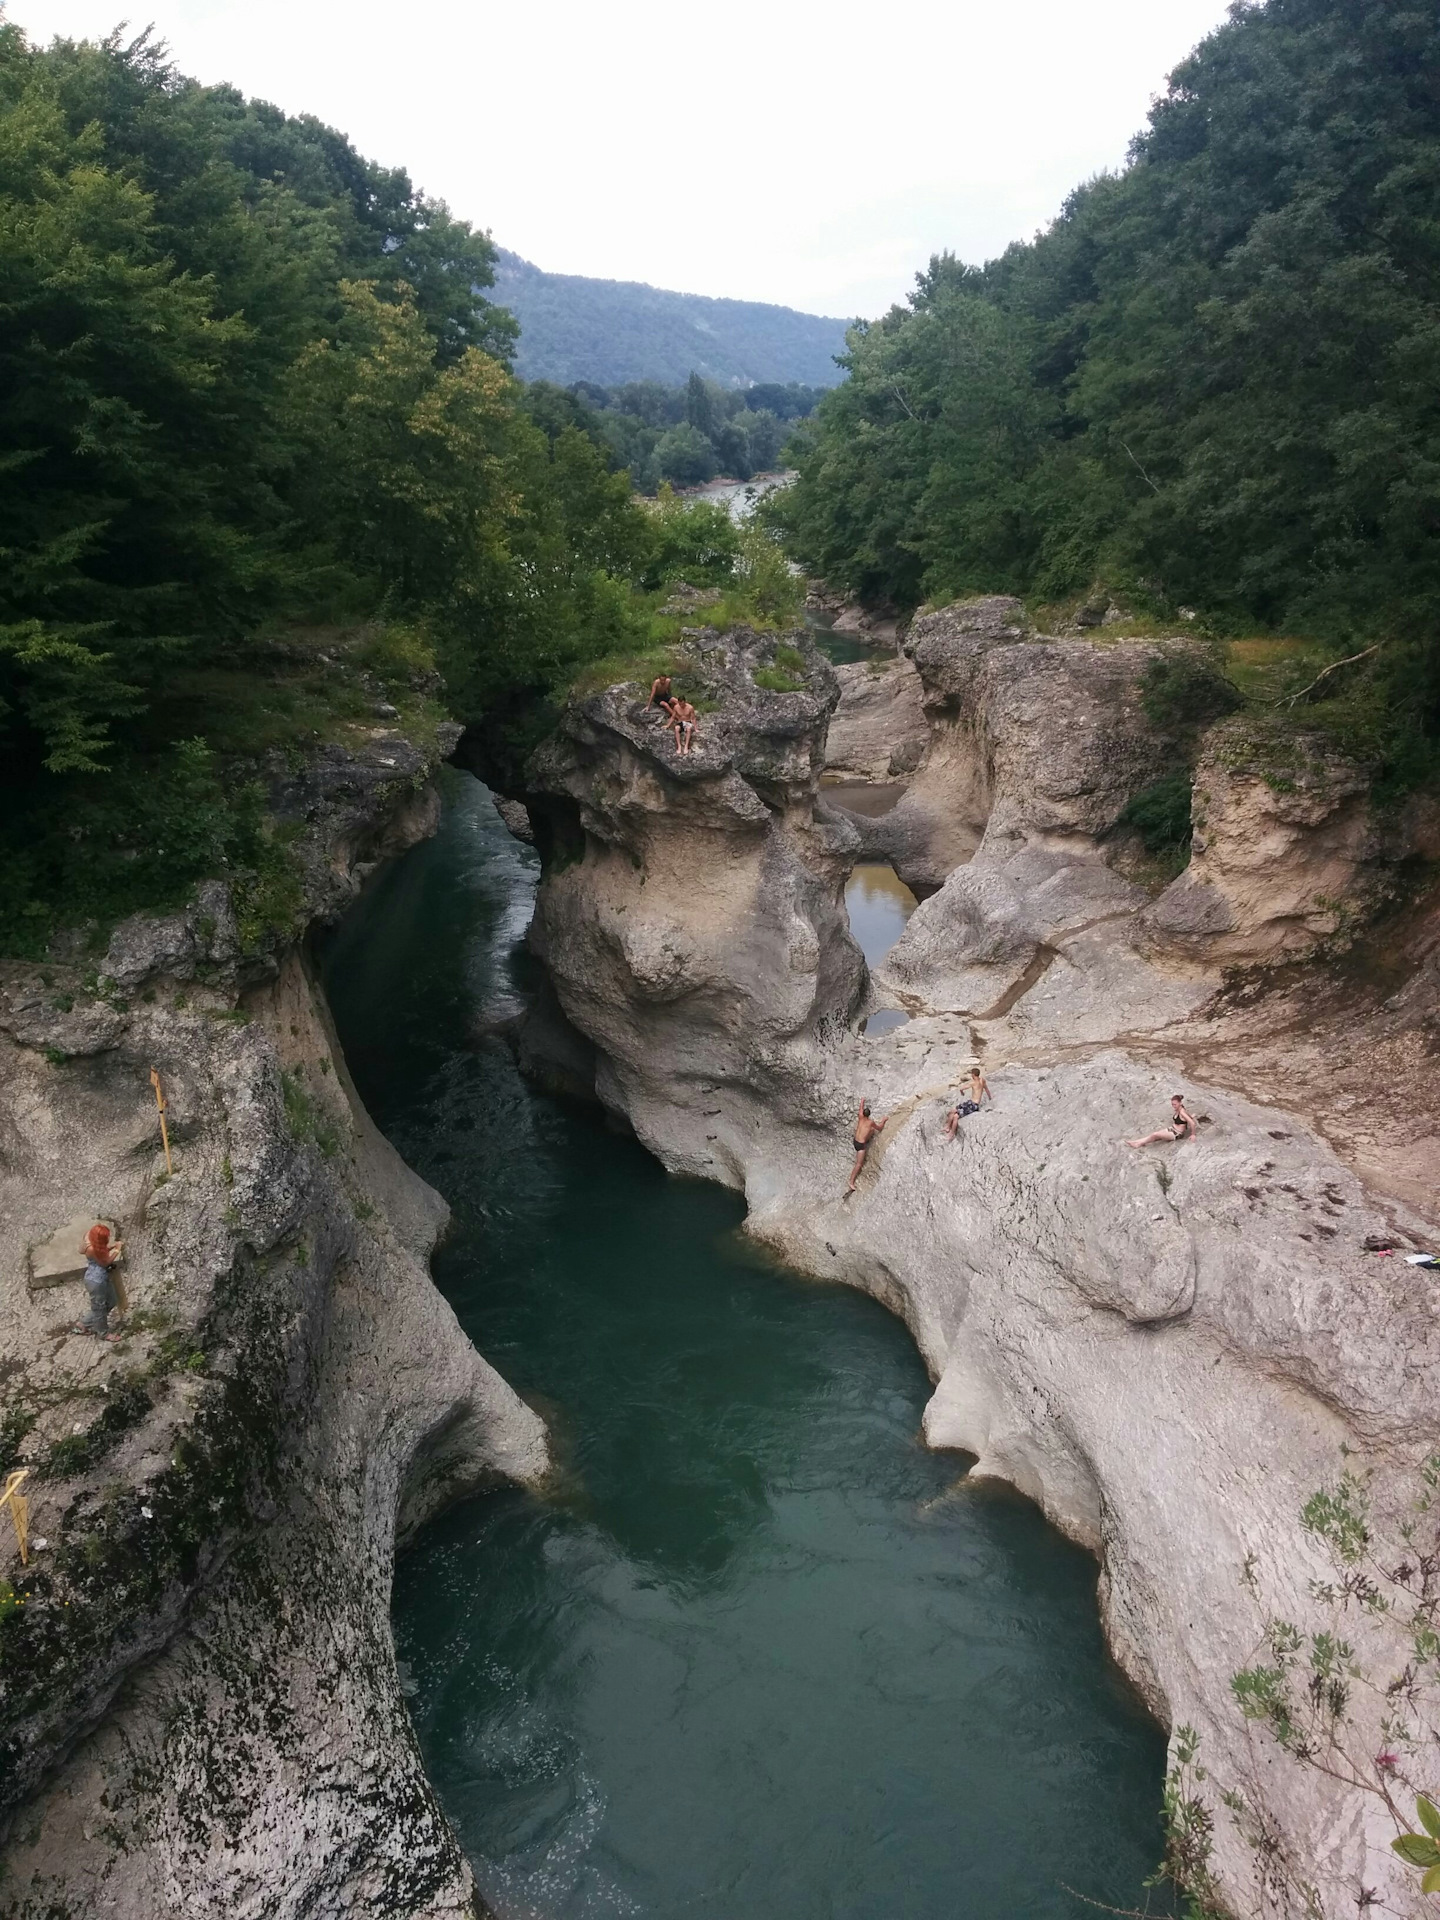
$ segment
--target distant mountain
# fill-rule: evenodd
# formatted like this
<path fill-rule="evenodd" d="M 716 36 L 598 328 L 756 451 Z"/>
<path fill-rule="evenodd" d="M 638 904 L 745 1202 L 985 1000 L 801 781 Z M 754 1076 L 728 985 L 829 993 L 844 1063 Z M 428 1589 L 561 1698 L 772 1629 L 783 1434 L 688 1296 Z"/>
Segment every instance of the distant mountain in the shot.
<path fill-rule="evenodd" d="M 515 364 L 522 378 L 550 380 L 565 386 L 582 379 L 608 387 L 643 378 L 681 385 L 693 369 L 730 387 L 769 382 L 832 386 L 843 377 L 832 356 L 843 349 L 847 321 L 810 315 L 776 305 L 664 291 L 644 284 L 547 273 L 502 248 L 490 297 L 514 313 L 522 328 Z"/>

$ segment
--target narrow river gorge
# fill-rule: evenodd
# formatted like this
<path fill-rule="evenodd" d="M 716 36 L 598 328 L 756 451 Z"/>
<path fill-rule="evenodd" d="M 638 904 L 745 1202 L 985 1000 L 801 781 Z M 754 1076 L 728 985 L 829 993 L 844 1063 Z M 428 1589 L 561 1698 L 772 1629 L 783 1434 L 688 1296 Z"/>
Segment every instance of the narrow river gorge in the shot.
<path fill-rule="evenodd" d="M 1001 1483 L 967 1481 L 968 1455 L 926 1450 L 919 1427 L 930 1384 L 906 1329 L 870 1297 L 769 1265 L 739 1233 L 744 1203 L 722 1187 L 674 1178 L 591 1108 L 557 1102 L 522 1081 L 499 1029 L 518 1009 L 538 861 L 508 835 L 476 780 L 447 774 L 441 831 L 381 875 L 327 946 L 324 983 L 361 1097 L 401 1154 L 450 1201 L 454 1225 L 433 1266 L 474 1343 L 548 1419 L 558 1467 L 545 1497 L 509 1488 L 463 1504 L 431 1524 L 397 1570 L 393 1617 L 403 1681 L 428 1770 L 498 1920 L 711 1913 L 725 1920 L 954 1920 L 954 1916 L 1070 1916 L 1086 1910 L 1070 1891 L 1118 1907 L 1141 1905 L 1159 1848 L 1164 1740 L 1105 1651 L 1096 1612 L 1096 1564 Z"/>

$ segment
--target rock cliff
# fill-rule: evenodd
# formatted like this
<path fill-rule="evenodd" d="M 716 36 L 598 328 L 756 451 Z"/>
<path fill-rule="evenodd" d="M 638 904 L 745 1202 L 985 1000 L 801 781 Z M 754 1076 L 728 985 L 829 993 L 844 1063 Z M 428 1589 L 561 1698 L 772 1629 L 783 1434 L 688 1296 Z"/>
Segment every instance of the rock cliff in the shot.
<path fill-rule="evenodd" d="M 1288 1910 L 1275 1884 L 1313 1884 L 1320 1911 L 1339 1920 L 1367 1887 L 1395 1913 L 1421 1914 L 1417 1880 L 1393 1856 L 1375 1801 L 1282 1757 L 1240 1717 L 1228 1683 L 1253 1658 L 1270 1614 L 1315 1624 L 1311 1583 L 1325 1568 L 1299 1510 L 1349 1462 L 1370 1471 L 1376 1503 L 1393 1513 L 1440 1440 L 1432 1281 L 1369 1245 L 1423 1246 L 1434 1225 L 1345 1153 L 1260 1041 L 1274 1038 L 1254 1010 L 1283 984 L 1241 986 L 1228 965 L 1269 944 L 1271 924 L 1324 931 L 1298 881 L 1316 846 L 1360 876 L 1363 854 L 1343 776 L 1327 772 L 1324 797 L 1295 799 L 1273 844 L 1295 887 L 1265 886 L 1263 845 L 1229 828 L 1254 803 L 1219 791 L 1224 739 L 1201 746 L 1197 809 L 1208 811 L 1194 871 L 1160 895 L 1125 872 L 1116 828 L 1128 800 L 1173 764 L 1174 742 L 1148 720 L 1139 691 L 1147 660 L 1190 642 L 1111 647 L 1034 637 L 1016 603 L 990 600 L 916 620 L 909 637 L 932 729 L 913 785 L 893 814 L 863 823 L 825 805 L 815 786 L 836 683 L 807 653 L 801 689 L 777 695 L 756 682 L 754 636 L 706 635 L 701 651 L 727 664 L 712 680 L 706 754 L 681 764 L 643 717 L 639 688 L 614 688 L 572 710 L 532 766 L 532 811 L 554 816 L 533 934 L 564 1016 L 596 1050 L 595 1088 L 672 1170 L 724 1180 L 747 1195 L 750 1230 L 804 1270 L 868 1289 L 907 1320 L 935 1381 L 925 1434 L 1021 1488 L 1100 1558 L 1103 1617 L 1116 1655 L 1165 1725 L 1197 1729 L 1210 1782 L 1218 1883 L 1236 1913 Z M 866 982 L 839 909 L 845 872 L 871 831 L 887 832 L 900 873 L 936 884 L 874 982 Z M 1364 995 L 1335 993 L 1335 1015 L 1425 1039 L 1424 986 L 1437 945 L 1432 920 L 1410 935 L 1419 970 Z M 995 1099 L 947 1144 L 941 1121 L 964 1071 L 982 1059 Z M 860 1097 L 890 1116 L 851 1202 L 842 1198 Z M 1132 1151 L 1123 1138 L 1163 1125 L 1176 1090 L 1202 1119 L 1197 1142 Z M 909 1024 L 867 1040 L 855 1023 L 880 998 L 909 1010 Z M 1175 907 L 1201 887 L 1224 896 L 1226 909 Z M 1320 970 L 1290 988 L 1318 1008 Z M 1246 1819 L 1232 1820 L 1215 1794 L 1243 1795 Z"/>
<path fill-rule="evenodd" d="M 64 1913 L 292 1915 L 474 1914 L 474 1884 L 424 1775 L 398 1683 L 388 1619 L 394 1546 L 443 1502 L 500 1476 L 534 1481 L 548 1464 L 543 1426 L 474 1350 L 430 1280 L 425 1262 L 447 1210 L 380 1137 L 355 1097 L 302 949 L 245 950 L 224 887 L 212 886 L 185 913 L 120 926 L 98 966 L 9 967 L 0 981 L 0 1464 L 29 1467 L 30 1565 L 21 1568 L 7 1520 L 0 1523 L 0 1791 L 6 1840 L 0 1912 L 17 1920 Z M 326 750 L 271 797 L 294 822 L 307 911 L 337 914 L 373 864 L 434 827 L 434 756 L 381 729 L 348 748 Z M 116 1220 L 126 1243 L 127 1330 L 113 1346 L 67 1332 L 84 1299 L 75 1280 L 37 1287 L 33 1248 L 85 1215 Z M 157 1068 L 167 1099 L 174 1172 L 167 1172 L 149 1075 Z"/>

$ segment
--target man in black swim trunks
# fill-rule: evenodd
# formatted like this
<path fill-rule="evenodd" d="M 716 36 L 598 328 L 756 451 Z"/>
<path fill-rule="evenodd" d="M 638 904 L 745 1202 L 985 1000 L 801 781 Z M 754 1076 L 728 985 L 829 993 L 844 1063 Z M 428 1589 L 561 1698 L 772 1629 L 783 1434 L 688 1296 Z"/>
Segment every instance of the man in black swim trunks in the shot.
<path fill-rule="evenodd" d="M 845 1196 L 847 1198 L 855 1191 L 858 1177 L 865 1163 L 869 1148 L 874 1138 L 883 1128 L 886 1123 L 886 1117 L 872 1118 L 870 1102 L 862 1100 L 854 1129 L 853 1144 L 856 1154 Z"/>

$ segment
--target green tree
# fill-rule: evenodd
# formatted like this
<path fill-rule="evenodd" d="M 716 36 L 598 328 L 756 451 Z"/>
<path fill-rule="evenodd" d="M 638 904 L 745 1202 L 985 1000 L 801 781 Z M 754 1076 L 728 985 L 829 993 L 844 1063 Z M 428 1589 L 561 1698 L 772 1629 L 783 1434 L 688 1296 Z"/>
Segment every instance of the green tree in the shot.
<path fill-rule="evenodd" d="M 709 383 L 698 373 L 692 371 L 687 382 L 685 397 L 685 417 L 688 425 L 698 433 L 708 438 L 713 437 L 717 429 L 718 419 L 717 397 Z"/>
<path fill-rule="evenodd" d="M 714 478 L 719 468 L 714 447 L 706 435 L 688 422 L 664 432 L 655 444 L 654 454 L 661 475 L 673 484 L 684 486 L 703 484 Z"/>
<path fill-rule="evenodd" d="M 773 413 L 763 410 L 757 411 L 747 408 L 734 415 L 730 423 L 731 430 L 744 438 L 749 473 L 772 471 L 778 463 L 784 432 L 780 422 Z"/>
<path fill-rule="evenodd" d="M 149 38 L 33 49 L 15 27 L 0 27 L 0 706 L 0 939 L 11 951 L 38 952 L 57 913 L 90 919 L 179 898 L 203 872 L 227 872 L 246 899 L 246 925 L 294 912 L 282 854 L 264 822 L 246 757 L 353 719 L 362 690 L 303 638 L 306 625 L 404 624 L 365 643 L 394 670 L 397 693 L 442 665 L 452 710 L 472 721 L 491 703 L 545 695 L 592 654 L 618 650 L 644 634 L 632 579 L 648 565 L 655 539 L 591 407 L 556 388 L 524 393 L 505 365 L 514 323 L 476 291 L 491 280 L 491 243 L 415 192 L 403 172 L 375 168 L 331 130 L 177 75 Z"/>
<path fill-rule="evenodd" d="M 1423 768 L 1440 729 L 1440 233 L 1433 215 L 1440 182 L 1440 15 L 1396 1 L 1268 0 L 1240 8 L 1175 71 L 1124 171 L 1077 190 L 1050 231 L 979 270 L 938 255 L 906 306 L 849 333 L 849 381 L 822 400 L 812 429 L 794 437 L 801 481 L 772 511 L 800 561 L 861 596 L 913 605 L 926 596 L 989 587 L 1060 597 L 1102 577 L 1158 611 L 1198 607 L 1216 629 L 1302 629 L 1348 649 L 1357 636 L 1386 642 L 1350 693 L 1371 751 L 1393 770 Z"/>

